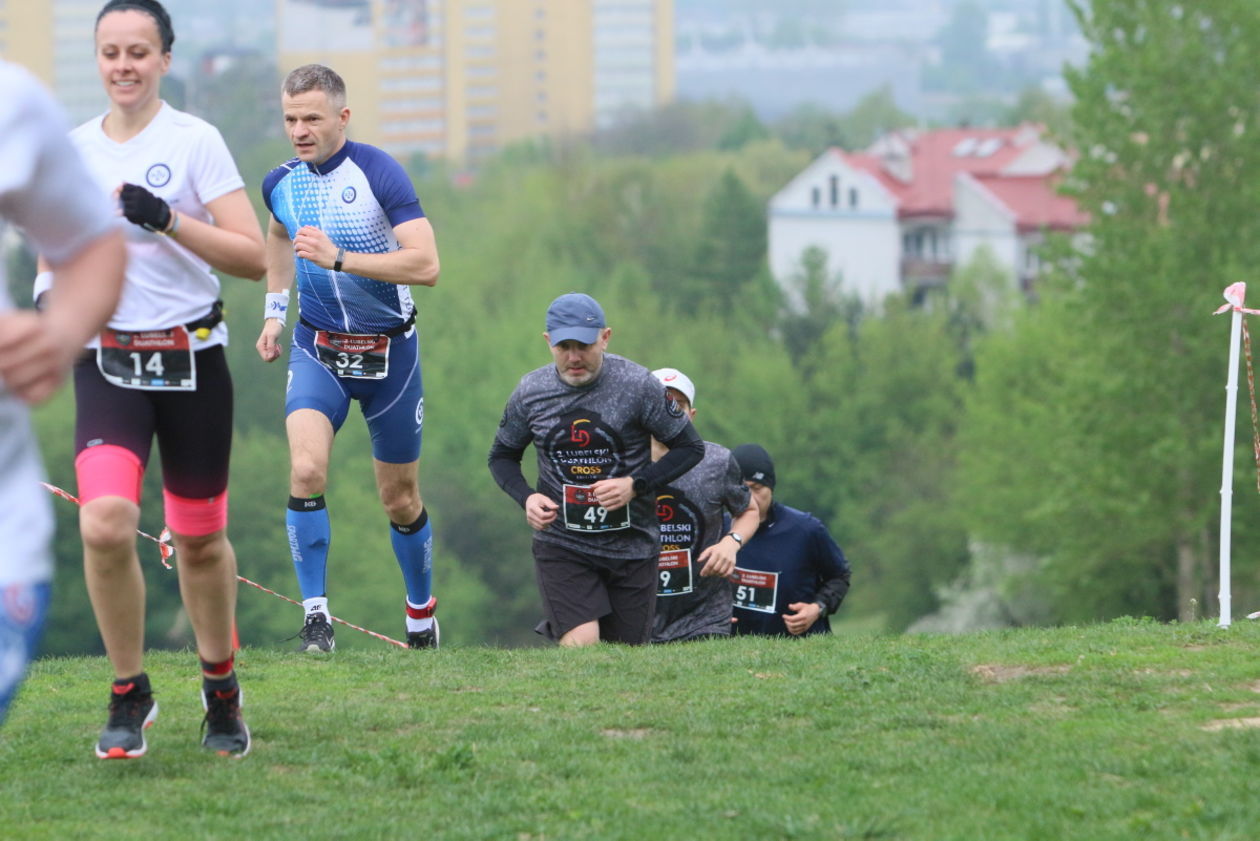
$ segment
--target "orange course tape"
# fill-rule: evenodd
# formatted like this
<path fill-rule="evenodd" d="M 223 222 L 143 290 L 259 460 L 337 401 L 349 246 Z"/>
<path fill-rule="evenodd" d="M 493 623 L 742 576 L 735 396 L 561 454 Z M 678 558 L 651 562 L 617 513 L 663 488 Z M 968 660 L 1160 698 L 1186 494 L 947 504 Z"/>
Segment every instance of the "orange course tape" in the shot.
<path fill-rule="evenodd" d="M 167 561 L 174 553 L 174 549 L 169 542 L 171 537 L 169 528 L 164 528 L 158 538 L 137 529 L 138 534 L 158 544 L 163 565 L 169 570 L 173 566 Z M 351 623 L 335 616 L 330 616 L 333 621 L 395 646 L 407 649 L 406 643 Z M 237 580 L 294 605 L 301 607 L 301 603 L 237 574 Z M 80 499 L 62 489 L 41 481 L 42 486 L 52 493 L 77 505 L 81 505 Z M 239 649 L 239 641 L 235 626 L 233 632 L 234 647 Z"/>

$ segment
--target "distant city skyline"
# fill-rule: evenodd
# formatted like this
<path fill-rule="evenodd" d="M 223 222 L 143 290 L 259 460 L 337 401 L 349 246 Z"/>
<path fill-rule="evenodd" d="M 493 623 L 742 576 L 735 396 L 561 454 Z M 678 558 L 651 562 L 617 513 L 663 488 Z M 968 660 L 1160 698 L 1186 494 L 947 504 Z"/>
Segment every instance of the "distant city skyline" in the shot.
<path fill-rule="evenodd" d="M 981 74 L 980 87 L 966 95 L 1013 101 L 1017 91 L 995 85 L 1011 79 L 1065 99 L 1062 65 L 1084 61 L 1088 49 L 1064 0 L 670 0 L 668 35 L 670 56 L 652 58 L 651 34 L 637 35 L 620 25 L 604 25 L 581 46 L 573 31 L 543 44 L 526 12 L 527 0 L 345 0 L 332 9 L 315 0 L 165 0 L 176 28 L 170 94 L 185 86 L 195 102 L 202 76 L 227 69 L 239 56 L 255 55 L 282 71 L 293 56 L 339 61 L 357 81 L 360 116 L 410 130 L 414 140 L 385 141 L 396 149 L 447 155 L 477 144 L 480 156 L 517 138 L 607 127 L 627 108 L 648 108 L 673 100 L 743 100 L 764 120 L 774 121 L 807 103 L 832 112 L 846 112 L 871 92 L 886 88 L 900 109 L 925 122 L 950 122 L 955 105 L 963 98 L 935 70 L 942 60 L 942 36 L 961 9 L 974 8 L 983 16 L 983 51 L 1000 73 Z M 86 119 L 106 106 L 92 57 L 91 31 L 102 0 L 50 0 L 46 3 L 0 1 L 0 52 L 28 65 L 51 84 L 75 120 Z M 500 5 L 502 22 L 490 41 L 445 50 L 428 43 L 450 10 L 459 9 L 460 31 L 480 32 L 471 14 Z M 449 79 L 468 89 L 495 90 L 496 102 L 451 102 Z M 556 21 L 580 6 L 569 0 L 528 0 L 528 9 L 549 10 Z M 606 16 L 636 5 L 623 0 L 587 0 Z M 472 119 L 467 136 L 449 136 L 453 109 Z M 50 46 L 22 35 L 41 14 Z M 544 86 L 508 90 L 549 70 L 537 65 L 543 53 L 551 71 Z M 468 63 L 499 81 L 474 84 L 460 68 Z M 518 111 L 517 126 L 505 131 L 483 127 Z M 410 114 L 408 106 L 436 96 L 445 104 Z M 380 90 L 364 103 L 365 87 L 375 92 L 378 77 L 398 87 Z M 438 87 L 418 98 L 414 86 L 431 78 Z M 583 96 L 591 99 L 589 118 L 572 109 Z M 596 50 L 601 58 L 580 59 L 581 50 Z M 568 94 L 553 88 L 564 80 Z"/>

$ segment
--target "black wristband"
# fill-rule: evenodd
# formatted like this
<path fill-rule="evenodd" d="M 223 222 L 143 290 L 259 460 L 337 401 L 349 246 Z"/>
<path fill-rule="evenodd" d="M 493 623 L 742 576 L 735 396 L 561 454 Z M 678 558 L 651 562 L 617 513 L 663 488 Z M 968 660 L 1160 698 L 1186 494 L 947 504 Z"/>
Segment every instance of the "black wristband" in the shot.
<path fill-rule="evenodd" d="M 345 253 L 345 248 L 339 248 L 338 249 L 333 268 L 334 272 L 341 272 Z"/>

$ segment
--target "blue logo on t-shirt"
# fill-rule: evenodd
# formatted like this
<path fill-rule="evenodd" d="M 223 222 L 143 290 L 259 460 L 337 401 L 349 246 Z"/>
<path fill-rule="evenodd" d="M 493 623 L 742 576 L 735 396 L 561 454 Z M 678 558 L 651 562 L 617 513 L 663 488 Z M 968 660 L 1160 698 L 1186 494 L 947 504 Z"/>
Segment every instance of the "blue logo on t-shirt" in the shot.
<path fill-rule="evenodd" d="M 342 201 L 348 204 L 353 203 L 357 195 L 356 189 L 352 186 L 348 186 L 343 191 L 341 195 Z"/>
<path fill-rule="evenodd" d="M 171 178 L 171 170 L 166 164 L 162 163 L 151 165 L 146 173 L 146 181 L 151 187 L 159 188 L 167 184 Z"/>

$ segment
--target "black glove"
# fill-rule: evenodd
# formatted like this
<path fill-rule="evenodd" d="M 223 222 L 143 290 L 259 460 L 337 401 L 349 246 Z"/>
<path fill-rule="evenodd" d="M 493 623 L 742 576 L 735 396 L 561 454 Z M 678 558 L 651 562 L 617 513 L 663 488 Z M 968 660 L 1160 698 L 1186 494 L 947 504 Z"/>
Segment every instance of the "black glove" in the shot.
<path fill-rule="evenodd" d="M 162 233 L 170 226 L 172 214 L 168 203 L 141 186 L 127 183 L 122 186 L 120 197 L 124 216 L 131 222 L 153 232 Z"/>

